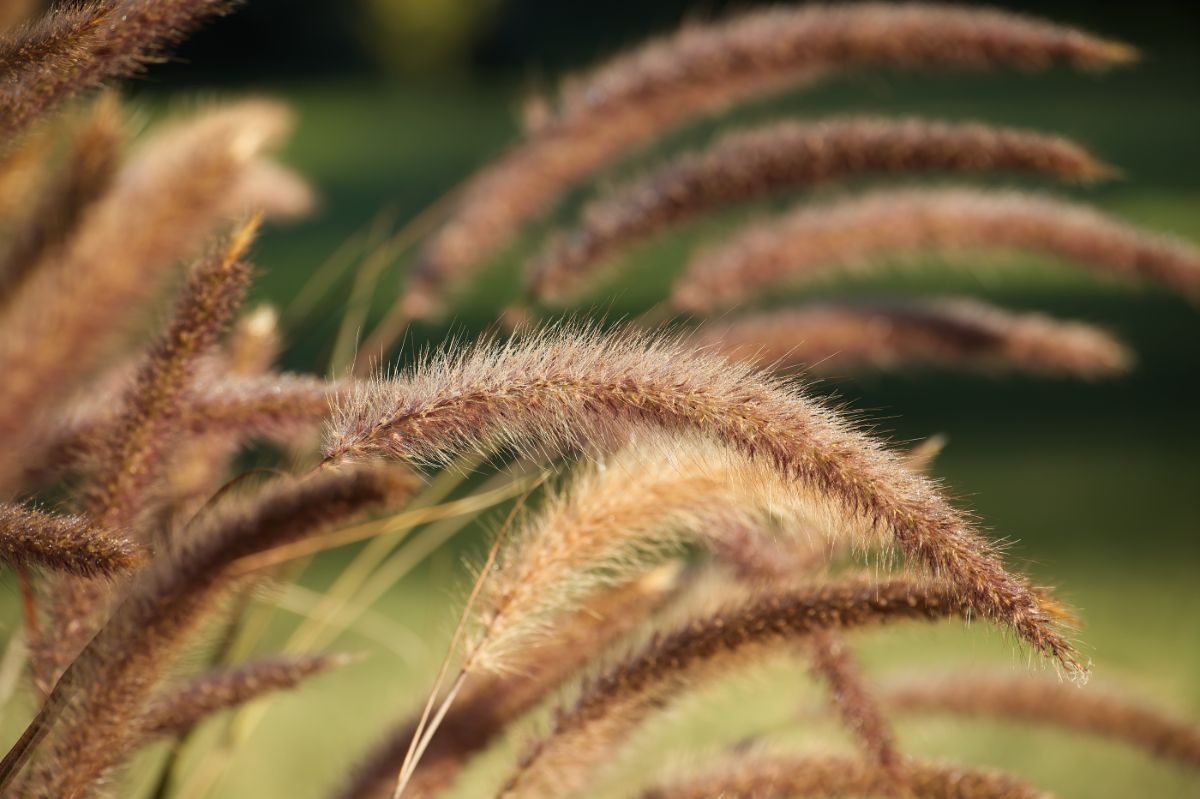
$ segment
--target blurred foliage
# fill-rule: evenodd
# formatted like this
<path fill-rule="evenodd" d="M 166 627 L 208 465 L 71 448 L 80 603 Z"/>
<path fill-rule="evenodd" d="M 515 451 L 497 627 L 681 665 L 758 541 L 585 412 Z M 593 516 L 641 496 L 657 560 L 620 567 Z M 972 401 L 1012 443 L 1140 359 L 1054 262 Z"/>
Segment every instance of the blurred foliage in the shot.
<path fill-rule="evenodd" d="M 460 64 L 484 27 L 491 19 L 498 6 L 498 0 L 359 0 L 360 14 L 358 25 L 365 47 L 382 66 L 402 71 L 430 71 Z"/>

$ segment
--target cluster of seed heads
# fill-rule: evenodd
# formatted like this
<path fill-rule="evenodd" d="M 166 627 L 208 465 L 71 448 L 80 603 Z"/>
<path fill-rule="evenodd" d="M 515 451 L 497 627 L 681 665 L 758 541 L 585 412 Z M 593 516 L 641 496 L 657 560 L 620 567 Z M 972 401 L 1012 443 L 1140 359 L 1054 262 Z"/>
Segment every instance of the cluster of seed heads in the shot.
<path fill-rule="evenodd" d="M 205 20 L 233 9 L 234 0 L 100 0 L 62 4 L 28 22 L 0 13 L 0 249 L 0 564 L 17 576 L 25 618 L 0 671 L 27 673 L 37 709 L 0 763 L 0 796 L 81 799 L 132 790 L 131 764 L 157 769 L 154 796 L 197 795 L 207 787 L 187 767 L 199 723 L 357 659 L 318 651 L 323 627 L 274 656 L 243 657 L 255 599 L 289 584 L 283 562 L 379 534 L 316 603 L 315 619 L 344 619 L 386 592 L 414 561 L 403 547 L 387 559 L 397 533 L 427 521 L 412 550 L 438 545 L 457 518 L 538 486 L 541 504 L 518 502 L 479 567 L 442 669 L 420 711 L 400 721 L 333 791 L 341 799 L 433 797 L 454 789 L 475 758 L 508 736 L 526 739 L 494 794 L 515 799 L 585 795 L 623 765 L 641 726 L 696 687 L 777 655 L 800 656 L 831 698 L 829 712 L 851 733 L 856 752 L 807 752 L 749 744 L 711 755 L 704 766 L 641 776 L 637 790 L 648 799 L 870 795 L 1012 799 L 1047 795 L 1013 774 L 926 761 L 905 751 L 890 724 L 907 713 L 985 715 L 1108 737 L 1185 768 L 1200 769 L 1200 727 L 1135 700 L 1040 677 L 962 673 L 875 685 L 856 662 L 853 638 L 883 624 L 979 619 L 995 625 L 1078 684 L 1087 676 L 1069 608 L 1013 567 L 983 528 L 925 473 L 940 440 L 897 453 L 782 373 L 934 367 L 1096 378 L 1130 368 L 1129 350 L 1095 326 L 953 298 L 831 300 L 766 311 L 753 306 L 767 292 L 917 254 L 949 254 L 969 267 L 982 252 L 1037 251 L 1103 274 L 1154 281 L 1190 297 L 1200 288 L 1200 250 L 1049 195 L 961 187 L 879 189 L 752 223 L 690 256 L 665 302 L 631 324 L 537 319 L 590 290 L 644 242 L 733 207 L 853 179 L 1010 174 L 1085 184 L 1115 173 L 1080 145 L 1044 132 L 915 118 L 787 121 L 728 132 L 590 200 L 570 229 L 546 241 L 487 337 L 451 342 L 386 375 L 363 370 L 393 351 L 409 319 L 433 319 L 524 228 L 570 191 L 674 130 L 754 97 L 804 86 L 849 69 L 1107 69 L 1136 59 L 1133 49 L 1074 29 L 996 11 L 925 4 L 779 7 L 687 27 L 565 81 L 558 95 L 538 101 L 524 137 L 465 183 L 422 246 L 393 305 L 354 356 L 351 334 L 335 343 L 335 379 L 276 371 L 282 336 L 273 309 L 243 310 L 258 227 L 312 206 L 309 187 L 269 155 L 290 124 L 286 108 L 261 99 L 201 109 L 130 141 L 121 101 L 101 88 L 139 73 Z M 465 470 L 504 460 L 510 465 L 465 498 L 441 503 Z M 238 455 L 265 443 L 281 469 L 242 472 Z M 365 258 L 366 276 L 403 248 L 391 238 Z M 166 318 L 147 344 L 130 335 L 152 309 Z M 569 468 L 566 480 L 533 479 L 535 469 Z M 668 335 L 651 322 L 674 315 L 682 323 Z M 161 762 L 142 753 L 166 743 Z M 343 332 L 363 322 L 349 310 Z"/>

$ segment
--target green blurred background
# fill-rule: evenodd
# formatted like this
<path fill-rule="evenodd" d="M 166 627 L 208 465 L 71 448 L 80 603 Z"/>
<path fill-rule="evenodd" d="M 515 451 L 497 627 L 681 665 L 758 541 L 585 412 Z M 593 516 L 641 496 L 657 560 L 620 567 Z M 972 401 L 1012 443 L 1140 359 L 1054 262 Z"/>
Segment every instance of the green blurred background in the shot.
<path fill-rule="evenodd" d="M 1099 281 L 1051 262 L 1004 259 L 975 270 L 939 263 L 829 284 L 788 299 L 855 292 L 969 293 L 1015 308 L 1041 309 L 1102 324 L 1128 340 L 1140 357 L 1130 377 L 1095 383 L 921 373 L 826 381 L 818 386 L 900 444 L 943 432 L 951 440 L 935 471 L 1041 581 L 1058 586 L 1087 620 L 1082 634 L 1099 682 L 1115 683 L 1193 717 L 1200 716 L 1200 471 L 1195 460 L 1200 448 L 1200 314 L 1195 306 L 1155 288 Z M 385 208 L 400 225 L 516 138 L 521 99 L 569 70 L 685 19 L 726 10 L 725 3 L 650 2 L 558 3 L 547 0 L 251 0 L 241 12 L 216 24 L 185 47 L 178 62 L 155 70 L 131 92 L 151 114 L 192 102 L 189 98 L 259 93 L 282 97 L 295 107 L 300 124 L 284 158 L 313 180 L 323 204 L 313 220 L 268 232 L 259 250 L 260 296 L 286 309 L 321 262 Z M 809 118 L 839 112 L 924 115 L 1029 126 L 1075 137 L 1124 170 L 1124 179 L 1071 193 L 1148 226 L 1200 241 L 1200 15 L 1191 4 L 1051 2 L 1018 7 L 1130 41 L 1146 50 L 1145 63 L 1113 74 L 955 75 L 860 73 L 761 103 L 672 137 L 672 147 L 703 140 L 717 127 L 787 115 Z M 437 554 L 377 610 L 430 642 L 428 648 L 399 644 L 407 658 L 349 632 L 341 648 L 371 650 L 372 657 L 274 704 L 265 722 L 236 754 L 214 796 L 318 796 L 385 724 L 415 703 L 438 659 L 460 596 L 459 552 Z M 991 725 L 903 724 L 903 741 L 913 750 L 1014 767 L 1067 797 L 1200 796 L 1197 780 L 1111 745 Z M 718 690 L 705 707 L 673 716 L 656 739 L 715 740 L 788 724 L 792 706 L 811 696 L 792 675 Z M 639 311 L 661 296 L 689 248 L 754 214 L 795 201 L 786 196 L 767 206 L 726 214 L 637 250 L 622 275 L 581 309 L 616 316 Z M 869 664 L 881 673 L 925 663 L 1022 664 L 1027 656 L 979 624 L 968 632 L 905 630 L 864 644 Z M 548 228 L 569 218 L 587 190 L 491 266 L 444 326 L 416 326 L 401 357 L 453 330 L 474 333 L 487 324 L 514 290 L 520 264 Z M 312 314 L 292 321 L 287 367 L 323 371 L 353 277 L 347 271 Z M 373 302 L 372 319 L 384 312 L 400 284 L 411 252 L 390 267 Z M 319 589 L 354 552 L 342 550 L 305 574 L 305 584 Z M 788 735 L 840 741 L 830 726 L 792 725 Z M 647 159 L 635 157 L 614 174 L 635 172 Z M 658 750 L 649 743 L 638 756 L 648 766 Z M 478 528 L 459 539 L 477 549 Z"/>

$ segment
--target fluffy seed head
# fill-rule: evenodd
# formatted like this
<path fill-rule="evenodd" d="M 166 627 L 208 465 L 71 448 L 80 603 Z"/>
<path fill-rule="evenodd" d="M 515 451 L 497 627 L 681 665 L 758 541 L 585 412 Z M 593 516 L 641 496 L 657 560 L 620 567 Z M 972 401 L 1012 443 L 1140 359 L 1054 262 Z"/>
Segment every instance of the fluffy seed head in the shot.
<path fill-rule="evenodd" d="M 1006 571 L 996 553 L 963 514 L 951 507 L 931 482 L 906 470 L 903 462 L 801 392 L 744 366 L 688 349 L 672 340 L 632 333 L 600 335 L 586 330 L 552 329 L 501 345 L 483 344 L 429 359 L 405 377 L 371 382 L 353 390 L 341 404 L 329 429 L 326 452 L 328 462 L 390 456 L 413 462 L 442 462 L 464 451 L 492 452 L 507 445 L 530 455 L 576 449 L 604 450 L 646 428 L 703 435 L 774 468 L 782 478 L 895 541 L 904 554 L 958 586 L 979 615 L 1010 625 L 1023 638 L 1073 671 L 1081 669 L 1071 647 L 1025 582 Z"/>
<path fill-rule="evenodd" d="M 10 503 L 0 503 L 0 559 L 12 565 L 42 567 L 83 578 L 117 575 L 142 562 L 144 554 L 133 542 L 109 530 L 97 526 L 80 516 L 55 514 Z"/>
<path fill-rule="evenodd" d="M 724 758 L 709 764 L 686 776 L 665 782 L 643 793 L 641 799 L 707 799 L 716 795 L 726 799 L 801 799 L 824 797 L 892 795 L 893 787 L 888 773 L 874 764 L 845 756 L 754 752 L 749 754 Z M 1052 795 L 1006 773 L 961 766 L 951 766 L 907 758 L 902 765 L 911 795 L 931 799 L 1051 799 Z"/>
<path fill-rule="evenodd" d="M 1152 280 L 1190 297 L 1200 296 L 1200 250 L 1177 239 L 1151 233 L 1081 205 L 1024 192 L 954 188 L 881 190 L 834 205 L 803 207 L 777 221 L 751 225 L 720 246 L 695 256 L 676 283 L 671 302 L 678 309 L 701 314 L 747 301 L 776 286 L 800 283 L 845 271 L 868 268 L 889 258 L 939 252 L 960 262 L 986 251 L 1024 251 L 1050 255 L 1096 273 Z"/>
<path fill-rule="evenodd" d="M 266 658 L 235 667 L 216 669 L 166 687 L 151 702 L 139 721 L 143 735 L 150 739 L 177 736 L 185 733 L 211 715 L 248 703 L 271 693 L 293 689 L 314 676 L 345 665 L 353 659 L 343 655 L 315 655 L 306 656 Z"/>
<path fill-rule="evenodd" d="M 969 173 L 992 172 L 1026 172 L 1073 180 L 1092 180 L 1109 171 L 1079 146 L 1060 138 L 1027 131 L 976 124 L 954 124 L 915 119 L 892 120 L 848 118 L 817 122 L 783 122 L 728 134 L 704 151 L 686 154 L 584 209 L 581 224 L 547 249 L 531 266 L 529 292 L 540 299 L 562 301 L 586 285 L 598 269 L 634 243 L 714 209 L 759 198 L 772 192 L 868 175 L 890 176 L 930 172 Z"/>
<path fill-rule="evenodd" d="M 94 2 L 52 9 L 40 20 L 0 39 L 0 68 L 7 74 L 0 90 L 0 136 L 9 139 L 72 96 L 111 81 L 132 76 L 154 61 L 161 59 L 165 51 L 209 18 L 228 11 L 238 0 L 98 0 Z"/>
<path fill-rule="evenodd" d="M 920 681 L 898 681 L 881 687 L 879 697 L 889 710 L 901 714 L 943 714 L 1004 719 L 1048 725 L 1099 736 L 1130 744 L 1154 755 L 1196 769 L 1200 769 L 1200 728 L 1193 722 L 1175 717 L 1151 705 L 1100 687 L 1079 687 L 1024 675 L 947 674 L 922 677 Z"/>
<path fill-rule="evenodd" d="M 534 799 L 577 794 L 596 767 L 620 752 L 632 730 L 697 679 L 725 674 L 780 644 L 804 640 L 812 634 L 908 619 L 939 619 L 968 612 L 955 591 L 939 587 L 927 587 L 904 581 L 876 584 L 855 581 L 794 593 L 769 595 L 692 622 L 613 666 L 588 686 L 578 700 L 556 716 L 552 731 L 530 745 L 501 795 Z"/>
<path fill-rule="evenodd" d="M 800 368 L 821 375 L 838 375 L 876 369 L 894 369 L 925 365 L 985 371 L 1018 371 L 1044 375 L 1098 378 L 1126 372 L 1132 358 L 1125 347 L 1108 333 L 1086 323 L 1061 321 L 1038 313 L 1015 313 L 966 298 L 941 298 L 929 300 L 887 300 L 823 303 L 705 323 L 693 337 L 697 346 L 774 369 Z"/>
<path fill-rule="evenodd" d="M 121 169 L 109 191 L 51 262 L 34 270 L 5 308 L 0 339 L 0 370 L 9 377 L 0 384 L 0 443 L 18 451 L 42 432 L 45 420 L 100 363 L 158 291 L 180 259 L 191 257 L 223 222 L 223 202 L 256 148 L 267 144 L 286 127 L 287 112 L 272 103 L 248 102 L 204 113 L 169 128 L 150 141 Z M 6 459 L 0 470 L 0 486 L 9 482 L 20 458 Z"/>

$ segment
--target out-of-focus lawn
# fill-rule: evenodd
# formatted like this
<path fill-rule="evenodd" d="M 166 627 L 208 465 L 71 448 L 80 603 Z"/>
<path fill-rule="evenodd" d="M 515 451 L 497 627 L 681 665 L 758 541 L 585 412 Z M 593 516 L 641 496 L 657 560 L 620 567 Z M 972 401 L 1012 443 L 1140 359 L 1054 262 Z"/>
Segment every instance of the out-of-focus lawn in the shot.
<path fill-rule="evenodd" d="M 1195 409 L 1200 363 L 1200 313 L 1159 290 L 1095 282 L 1052 264 L 1008 261 L 981 274 L 945 269 L 833 284 L 816 291 L 967 291 L 1016 307 L 1041 308 L 1106 324 L 1130 340 L 1142 359 L 1138 371 L 1127 379 L 1086 385 L 1066 382 L 929 375 L 890 376 L 823 384 L 816 391 L 834 393 L 899 442 L 946 432 L 951 443 L 935 470 L 998 536 L 1017 539 L 1010 552 L 1081 610 L 1088 626 L 1081 632 L 1099 682 L 1115 683 L 1186 715 L 1200 718 L 1200 590 L 1197 586 L 1200 424 Z M 1150 226 L 1200 240 L 1200 173 L 1193 146 L 1200 138 L 1200 109 L 1193 80 L 1160 62 L 1138 72 L 1107 76 L 955 77 L 867 76 L 837 82 L 737 113 L 746 122 L 784 112 L 809 117 L 835 112 L 915 113 L 1037 127 L 1077 137 L 1128 172 L 1125 181 L 1074 193 Z M 265 274 L 258 291 L 285 307 L 324 257 L 385 204 L 407 219 L 511 138 L 518 91 L 510 85 L 379 86 L 330 84 L 275 89 L 296 105 L 300 124 L 287 158 L 315 180 L 327 202 L 313 223 L 270 233 L 259 251 Z M 352 630 L 337 648 L 370 651 L 369 658 L 274 702 L 263 723 L 235 752 L 215 797 L 321 796 L 386 725 L 422 699 L 461 598 L 458 552 L 444 552 L 375 609 L 427 640 L 424 649 L 403 644 L 408 660 Z M 1196 779 L 1115 746 L 1000 725 L 905 722 L 900 729 L 904 746 L 918 752 L 1014 768 L 1068 797 L 1195 796 Z M 655 725 L 634 760 L 635 772 L 656 765 L 662 740 L 729 741 L 763 729 L 821 744 L 845 743 L 833 724 L 795 719 L 796 711 L 816 701 L 802 665 L 773 667 L 771 679 L 741 680 Z M 873 674 L 960 664 L 1023 664 L 1027 655 L 979 623 L 969 630 L 912 628 L 866 637 L 862 647 Z M 740 213 L 638 250 L 625 276 L 594 301 L 611 316 L 636 311 L 660 296 L 689 245 L 743 218 Z M 479 330 L 512 292 L 522 244 L 474 286 L 454 320 L 461 329 Z M 293 333 L 286 364 L 299 369 L 322 368 L 348 284 L 343 280 L 320 312 Z M 351 553 L 342 551 L 322 560 L 304 579 L 315 588 L 327 584 Z M 382 282 L 373 312 L 383 312 L 401 278 L 399 267 Z M 413 345 L 443 337 L 444 329 L 420 325 L 411 332 Z M 277 639 L 295 619 L 281 615 Z M 700 140 L 704 127 L 678 139 Z"/>

